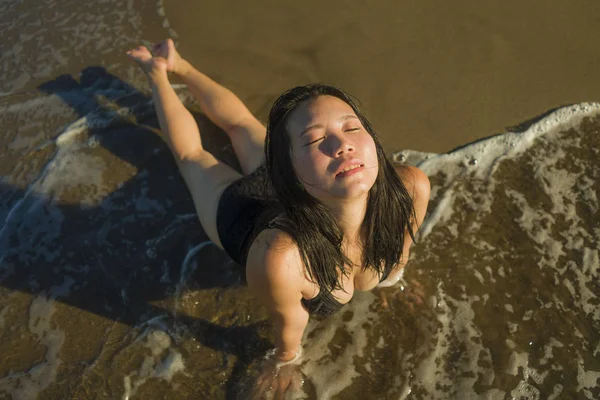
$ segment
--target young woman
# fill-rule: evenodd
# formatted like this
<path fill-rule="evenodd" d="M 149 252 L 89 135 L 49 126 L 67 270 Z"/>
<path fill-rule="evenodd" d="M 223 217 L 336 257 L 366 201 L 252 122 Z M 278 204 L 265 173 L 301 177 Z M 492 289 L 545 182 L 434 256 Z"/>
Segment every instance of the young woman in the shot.
<path fill-rule="evenodd" d="M 246 268 L 248 286 L 272 315 L 276 348 L 272 357 L 274 363 L 268 383 L 281 393 L 290 382 L 280 371 L 282 365 L 288 365 L 299 357 L 302 336 L 311 314 L 329 315 L 338 311 L 351 300 L 354 291 L 392 285 L 400 279 L 416 231 L 424 218 L 429 198 L 429 180 L 423 172 L 411 166 L 392 166 L 369 123 L 349 96 L 339 89 L 325 85 L 308 85 L 288 90 L 273 104 L 266 129 L 234 94 L 194 68 L 177 53 L 169 39 L 153 46 L 152 53 L 144 46 L 128 52 L 148 76 L 161 129 L 190 191 L 202 226 L 210 239 Z M 197 99 L 204 113 L 228 134 L 242 169 L 243 176 L 204 150 L 197 124 L 169 84 L 168 71 L 180 77 Z"/>

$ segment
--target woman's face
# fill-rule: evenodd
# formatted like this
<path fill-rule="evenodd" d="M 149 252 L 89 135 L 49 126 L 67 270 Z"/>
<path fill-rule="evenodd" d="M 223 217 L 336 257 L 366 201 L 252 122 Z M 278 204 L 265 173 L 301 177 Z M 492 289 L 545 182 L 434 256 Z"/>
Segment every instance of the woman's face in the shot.
<path fill-rule="evenodd" d="M 366 130 L 351 107 L 343 101 L 335 97 L 325 95 L 301 104 L 290 114 L 286 126 L 292 145 L 291 159 L 298 178 L 308 193 L 319 200 L 340 199 L 350 199 L 366 195 L 375 182 L 378 172 L 378 162 L 375 144 L 372 137 Z"/>

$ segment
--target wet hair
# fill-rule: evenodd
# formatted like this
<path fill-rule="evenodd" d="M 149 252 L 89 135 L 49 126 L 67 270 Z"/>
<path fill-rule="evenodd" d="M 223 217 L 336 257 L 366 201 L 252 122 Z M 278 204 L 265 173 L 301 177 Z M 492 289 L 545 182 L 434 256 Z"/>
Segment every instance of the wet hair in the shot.
<path fill-rule="evenodd" d="M 373 269 L 381 276 L 387 276 L 400 260 L 406 231 L 414 241 L 414 235 L 410 222 L 416 220 L 413 202 L 406 188 L 398 176 L 393 166 L 386 156 L 384 150 L 371 125 L 350 95 L 335 87 L 322 84 L 311 84 L 293 88 L 285 92 L 276 100 L 269 113 L 265 146 L 265 158 L 270 183 L 280 205 L 278 210 L 269 210 L 270 215 L 264 219 L 272 218 L 277 212 L 281 215 L 269 225 L 287 232 L 296 243 L 311 280 L 327 291 L 343 289 L 338 270 L 347 277 L 351 271 L 345 265 L 353 266 L 352 262 L 342 251 L 343 232 L 333 215 L 327 207 L 303 188 L 293 168 L 291 157 L 291 139 L 286 129 L 288 117 L 298 106 L 307 101 L 312 101 L 323 95 L 333 96 L 347 103 L 353 110 L 366 130 L 374 140 L 378 162 L 378 174 L 375 182 L 369 192 L 366 213 L 361 228 L 361 233 L 364 269 Z"/>

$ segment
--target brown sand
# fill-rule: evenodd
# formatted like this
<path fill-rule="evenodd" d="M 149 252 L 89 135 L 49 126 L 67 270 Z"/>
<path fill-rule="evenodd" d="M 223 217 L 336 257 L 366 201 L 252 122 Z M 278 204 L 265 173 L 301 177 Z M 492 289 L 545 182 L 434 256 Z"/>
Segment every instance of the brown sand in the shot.
<path fill-rule="evenodd" d="M 358 97 L 390 152 L 406 148 L 431 152 L 443 152 L 477 139 L 506 131 L 509 127 L 561 105 L 600 100 L 600 55 L 597 44 L 600 40 L 600 3 L 593 0 L 566 2 L 556 0 L 473 2 L 462 0 L 449 3 L 426 1 L 326 1 L 309 0 L 297 2 L 264 1 L 260 2 L 171 0 L 165 4 L 167 16 L 178 35 L 180 52 L 199 68 L 236 92 L 264 122 L 273 99 L 284 90 L 294 85 L 317 81 L 336 84 Z"/>
<path fill-rule="evenodd" d="M 263 1 L 259 2 L 169 0 L 165 12 L 178 36 L 179 50 L 199 68 L 236 92 L 264 122 L 273 99 L 290 86 L 318 81 L 336 84 L 356 95 L 382 137 L 389 152 L 406 148 L 440 153 L 477 139 L 505 131 L 508 127 L 564 104 L 600 100 L 600 53 L 597 47 L 600 37 L 600 2 L 589 0 L 567 3 L 557 1 L 473 3 L 462 1 L 446 4 L 423 1 L 320 2 L 313 0 L 298 2 Z M 160 26 L 155 2 L 136 1 L 134 6 L 144 17 L 134 25 L 126 16 L 110 25 L 85 24 L 101 31 L 86 42 L 74 32 L 72 37 L 56 28 L 63 20 L 50 21 L 46 16 L 30 11 L 29 19 L 19 19 L 13 32 L 3 28 L 4 46 L 26 46 L 12 64 L 3 65 L 3 77 L 16 68 L 16 77 L 23 76 L 23 85 L 10 84 L 17 92 L 30 90 L 62 73 L 76 74 L 89 65 L 103 65 L 130 84 L 141 75 L 124 59 L 125 46 L 104 33 L 118 29 L 116 36 L 129 38 L 133 47 L 139 36 L 152 41 L 164 38 L 166 30 Z M 103 311 L 95 298 L 76 295 L 61 300 L 54 317 L 68 337 L 60 356 L 63 362 L 59 383 L 50 389 L 66 391 L 89 360 L 116 357 L 110 367 L 124 372 L 111 375 L 117 381 L 104 383 L 92 371 L 80 389 L 88 399 L 98 388 L 115 387 L 114 392 L 122 393 L 122 378 L 133 369 L 124 366 L 144 351 L 133 347 L 119 355 L 117 349 L 138 319 L 115 323 L 121 314 Z M 0 376 L 10 370 L 21 371 L 42 361 L 43 349 L 26 330 L 31 294 L 6 285 L 0 299 L 12 302 L 14 314 L 2 316 L 2 321 L 21 342 L 5 339 Z M 250 313 L 251 299 L 246 289 L 225 291 L 224 297 L 215 303 L 215 292 L 204 290 L 181 308 L 199 319 L 201 333 L 216 337 Z M 213 363 L 230 374 L 230 366 L 220 367 L 220 350 L 197 346 L 196 352 L 187 351 L 186 363 L 206 367 Z M 44 39 L 70 48 L 55 64 L 36 58 L 37 40 Z M 32 4 L 22 2 L 0 14 L 0 22 L 16 21 Z M 116 303 L 121 302 L 106 279 L 98 291 Z M 239 328 L 224 339 L 225 343 L 241 343 L 247 331 Z M 0 170 L 10 175 L 16 162 L 6 156 L 4 146 Z M 93 14 L 108 15 L 114 3 L 94 4 Z M 12 139 L 13 125 L 25 124 L 17 120 L 8 122 L 4 139 Z M 178 246 L 170 253 L 184 255 L 185 240 L 173 240 Z M 97 356 L 102 336 L 110 327 L 108 343 Z M 73 5 L 57 4 L 47 10 L 51 14 Z M 72 13 L 78 18 L 89 10 L 83 5 Z M 201 302 L 204 314 L 194 315 L 196 301 Z M 46 34 L 30 27 L 42 21 Z M 37 276 L 43 289 L 54 284 Z M 264 315 L 254 315 L 252 322 L 264 320 Z M 130 296 L 141 304 L 147 299 Z M 217 384 L 205 390 L 222 390 Z M 20 134 L 35 127 L 19 128 Z M 33 74 L 38 64 L 44 71 Z M 20 33 L 36 38 L 27 41 Z M 134 173 L 122 166 L 121 173 Z M 81 260 L 93 259 L 87 252 Z M 59 128 L 63 122 L 49 121 Z M 187 196 L 181 186 L 178 195 Z M 162 273 L 156 261 L 155 273 Z M 86 361 L 72 366 L 75 359 Z M 159 282 L 158 276 L 146 282 Z M 184 379 L 197 380 L 197 374 Z M 79 337 L 75 344 L 69 336 Z"/>

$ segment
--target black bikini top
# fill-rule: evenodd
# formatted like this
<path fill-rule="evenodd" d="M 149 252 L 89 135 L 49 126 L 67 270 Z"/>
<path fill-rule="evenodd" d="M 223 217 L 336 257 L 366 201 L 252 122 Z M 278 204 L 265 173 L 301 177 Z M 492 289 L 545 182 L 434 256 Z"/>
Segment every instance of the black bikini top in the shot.
<path fill-rule="evenodd" d="M 339 303 L 334 297 L 331 292 L 321 289 L 317 295 L 317 296 L 311 299 L 306 299 L 302 298 L 301 301 L 310 314 L 322 316 L 329 316 L 334 314 L 343 308 L 347 303 Z M 383 281 L 389 276 L 389 272 L 385 272 L 379 282 Z"/>
<path fill-rule="evenodd" d="M 325 316 L 329 316 L 334 314 L 340 310 L 345 304 L 339 302 L 335 299 L 331 293 L 324 290 L 320 290 L 316 297 L 307 300 L 307 299 L 302 298 L 301 301 L 310 314 L 315 315 Z"/>

